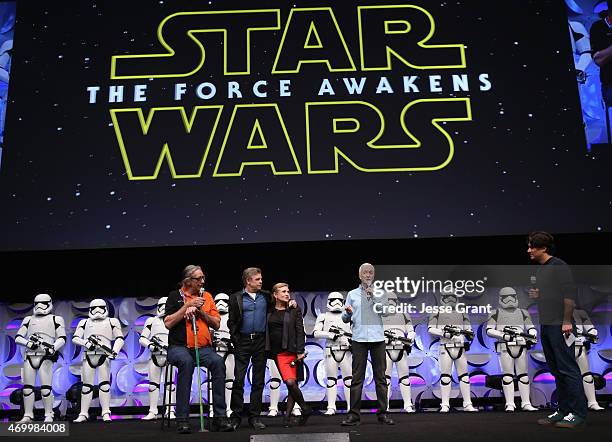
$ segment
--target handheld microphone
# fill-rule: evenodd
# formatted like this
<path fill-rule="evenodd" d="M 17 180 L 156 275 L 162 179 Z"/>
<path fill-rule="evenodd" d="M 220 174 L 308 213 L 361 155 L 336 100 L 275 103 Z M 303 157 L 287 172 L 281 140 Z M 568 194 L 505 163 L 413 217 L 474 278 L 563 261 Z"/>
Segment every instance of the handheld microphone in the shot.
<path fill-rule="evenodd" d="M 536 289 L 536 285 L 537 279 L 535 275 L 531 275 L 530 278 L 531 289 Z"/>
<path fill-rule="evenodd" d="M 302 359 L 304 359 L 308 354 L 308 352 L 306 351 L 304 352 L 304 356 L 303 358 L 299 358 L 297 357 L 292 361 L 290 362 L 290 366 L 293 367 Z"/>

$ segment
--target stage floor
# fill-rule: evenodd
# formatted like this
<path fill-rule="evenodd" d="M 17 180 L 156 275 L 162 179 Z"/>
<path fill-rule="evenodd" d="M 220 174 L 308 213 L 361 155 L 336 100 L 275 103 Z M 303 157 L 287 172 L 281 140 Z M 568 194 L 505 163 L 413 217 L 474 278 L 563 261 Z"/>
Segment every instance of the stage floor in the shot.
<path fill-rule="evenodd" d="M 375 414 L 363 414 L 361 426 L 355 427 L 342 427 L 340 424 L 345 414 L 332 416 L 314 415 L 310 418 L 306 426 L 289 428 L 284 428 L 280 417 L 272 418 L 262 417 L 262 421 L 268 426 L 265 430 L 254 432 L 243 418 L 243 424 L 236 432 L 226 433 L 199 433 L 199 419 L 191 418 L 191 424 L 194 431 L 191 435 L 177 435 L 174 423 L 169 430 L 162 432 L 160 421 L 146 422 L 135 420 L 117 420 L 110 423 L 99 421 L 82 424 L 70 424 L 70 437 L 45 437 L 44 440 L 67 441 L 65 440 L 88 441 L 131 442 L 161 440 L 165 441 L 208 440 L 235 442 L 249 442 L 251 434 L 272 435 L 284 434 L 290 436 L 285 440 L 292 441 L 291 434 L 300 434 L 302 439 L 305 433 L 349 433 L 351 442 L 403 441 L 490 441 L 495 442 L 508 441 L 515 442 L 527 440 L 548 441 L 587 441 L 607 440 L 612 432 L 612 412 L 589 413 L 586 426 L 576 430 L 537 426 L 536 420 L 551 412 L 543 412 L 506 414 L 502 412 L 493 412 L 465 413 L 455 412 L 444 415 L 437 413 L 400 414 L 390 413 L 396 422 L 395 426 L 383 426 L 377 423 Z M 279 442 L 285 438 L 274 438 Z M 13 439 L 24 441 L 23 437 Z"/>

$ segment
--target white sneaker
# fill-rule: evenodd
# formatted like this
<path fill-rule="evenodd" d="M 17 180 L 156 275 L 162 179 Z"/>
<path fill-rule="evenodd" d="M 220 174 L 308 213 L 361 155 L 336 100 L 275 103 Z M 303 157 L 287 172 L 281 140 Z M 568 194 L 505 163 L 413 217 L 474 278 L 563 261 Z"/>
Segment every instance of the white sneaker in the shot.
<path fill-rule="evenodd" d="M 141 420 L 148 421 L 152 420 L 156 420 L 157 418 L 157 413 L 149 412 L 148 414 L 141 418 Z"/>
<path fill-rule="evenodd" d="M 439 411 L 441 413 L 448 413 L 450 410 L 450 406 L 448 405 L 441 405 L 441 407 Z"/>
<path fill-rule="evenodd" d="M 25 415 L 18 421 L 16 422 L 21 423 L 23 423 L 32 422 L 33 418 L 27 415 Z"/>
<path fill-rule="evenodd" d="M 521 408 L 522 411 L 527 411 L 529 412 L 538 411 L 538 408 L 535 407 L 529 403 L 527 403 L 521 406 Z"/>
<path fill-rule="evenodd" d="M 85 422 L 88 420 L 88 416 L 87 415 L 79 414 L 79 415 L 75 420 L 74 418 L 73 423 L 80 423 Z"/>
<path fill-rule="evenodd" d="M 324 415 L 328 415 L 328 416 L 337 414 L 336 413 L 336 409 L 332 408 L 327 408 L 327 409 L 324 413 Z"/>
<path fill-rule="evenodd" d="M 53 416 L 51 415 L 47 416 L 45 416 L 44 421 L 44 423 L 52 423 L 53 421 Z"/>
<path fill-rule="evenodd" d="M 464 405 L 463 410 L 465 412 L 476 412 L 479 410 L 476 408 L 470 403 L 471 404 Z"/>
<path fill-rule="evenodd" d="M 301 416 L 301 413 L 300 409 L 295 408 L 293 409 L 291 414 L 294 416 Z"/>
<path fill-rule="evenodd" d="M 597 402 L 593 402 L 595 403 L 589 403 L 588 405 L 588 409 L 594 411 L 601 411 L 605 410 L 605 408 L 600 406 Z"/>
<path fill-rule="evenodd" d="M 507 404 L 506 403 L 504 412 L 514 412 L 516 407 L 515 406 L 514 404 Z"/>
<path fill-rule="evenodd" d="M 102 420 L 105 422 L 111 422 L 112 420 L 110 412 L 107 412 L 102 415 Z"/>
<path fill-rule="evenodd" d="M 415 413 L 415 410 L 413 406 L 411 405 L 409 405 L 405 407 L 404 410 L 407 413 Z"/>
<path fill-rule="evenodd" d="M 274 409 L 270 408 L 268 413 L 268 417 L 277 417 L 278 415 L 278 409 Z"/>

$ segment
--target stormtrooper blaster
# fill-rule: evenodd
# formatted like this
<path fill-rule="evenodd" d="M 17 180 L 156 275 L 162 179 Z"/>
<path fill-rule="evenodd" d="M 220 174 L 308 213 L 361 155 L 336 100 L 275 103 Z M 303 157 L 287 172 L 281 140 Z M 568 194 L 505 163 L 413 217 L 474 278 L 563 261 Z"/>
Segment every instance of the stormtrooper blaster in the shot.
<path fill-rule="evenodd" d="M 351 339 L 353 334 L 342 329 L 336 325 L 331 325 L 328 331 L 334 334 L 335 335 L 334 340 L 341 336 L 345 336 Z"/>
<path fill-rule="evenodd" d="M 37 333 L 33 333 L 33 334 L 29 336 L 29 340 L 32 344 L 31 349 L 35 350 L 37 348 L 42 347 L 48 355 L 52 355 L 55 351 L 55 347 L 44 340 L 41 335 Z"/>
<path fill-rule="evenodd" d="M 114 359 L 117 357 L 117 353 L 115 352 L 101 341 L 97 336 L 92 335 L 88 337 L 88 342 L 92 344 L 94 349 L 102 351 L 107 357 Z"/>
<path fill-rule="evenodd" d="M 453 336 L 463 335 L 464 336 L 471 342 L 474 338 L 474 332 L 470 330 L 461 329 L 461 328 L 455 326 L 449 325 L 445 325 L 443 331 Z"/>
<path fill-rule="evenodd" d="M 510 326 L 505 326 L 502 333 L 510 335 L 513 338 L 518 337 L 522 337 L 526 340 L 527 344 L 527 347 L 530 348 L 537 344 L 537 338 L 530 334 L 517 331 L 516 329 Z"/>
<path fill-rule="evenodd" d="M 384 331 L 384 335 L 389 341 L 390 342 L 395 341 L 399 341 L 400 342 L 406 346 L 412 346 L 414 342 L 410 339 L 402 336 L 395 336 L 390 330 L 386 330 Z"/>
<path fill-rule="evenodd" d="M 599 337 L 596 335 L 590 334 L 587 332 L 577 332 L 576 334 L 579 336 L 585 337 L 589 343 L 593 344 L 597 344 L 598 342 Z"/>
<path fill-rule="evenodd" d="M 161 341 L 161 339 L 156 336 L 153 336 L 150 340 L 152 345 L 162 352 L 167 352 L 168 350 L 168 346 Z"/>
<path fill-rule="evenodd" d="M 234 351 L 233 344 L 230 338 L 220 336 L 218 333 L 213 332 L 213 345 L 219 346 L 218 345 L 222 344 L 226 345 L 229 351 Z"/>

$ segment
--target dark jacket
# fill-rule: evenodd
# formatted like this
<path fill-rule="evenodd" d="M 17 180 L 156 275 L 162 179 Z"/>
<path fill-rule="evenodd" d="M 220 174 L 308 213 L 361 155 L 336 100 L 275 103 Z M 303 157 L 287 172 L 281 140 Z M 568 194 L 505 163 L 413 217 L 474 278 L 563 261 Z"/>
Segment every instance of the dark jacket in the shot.
<path fill-rule="evenodd" d="M 305 335 L 302 312 L 299 306 L 295 308 L 289 308 L 285 314 L 284 319 L 281 348 L 285 351 L 297 354 L 302 354 L 305 350 Z M 271 346 L 269 332 L 269 327 L 266 330 L 266 340 L 265 349 L 268 357 L 271 358 L 274 356 L 270 354 Z M 297 367 L 297 381 L 304 381 L 304 366 L 301 361 Z M 272 306 L 267 315 L 268 324 L 274 307 Z"/>
<path fill-rule="evenodd" d="M 232 294 L 229 299 L 228 306 L 228 326 L 231 339 L 235 346 L 240 340 L 240 331 L 242 326 L 243 316 L 243 302 L 242 298 L 244 291 L 244 289 Z M 268 307 L 266 311 L 269 311 L 270 307 L 274 305 L 271 294 L 269 292 L 261 290 L 258 293 L 265 295 Z"/>

